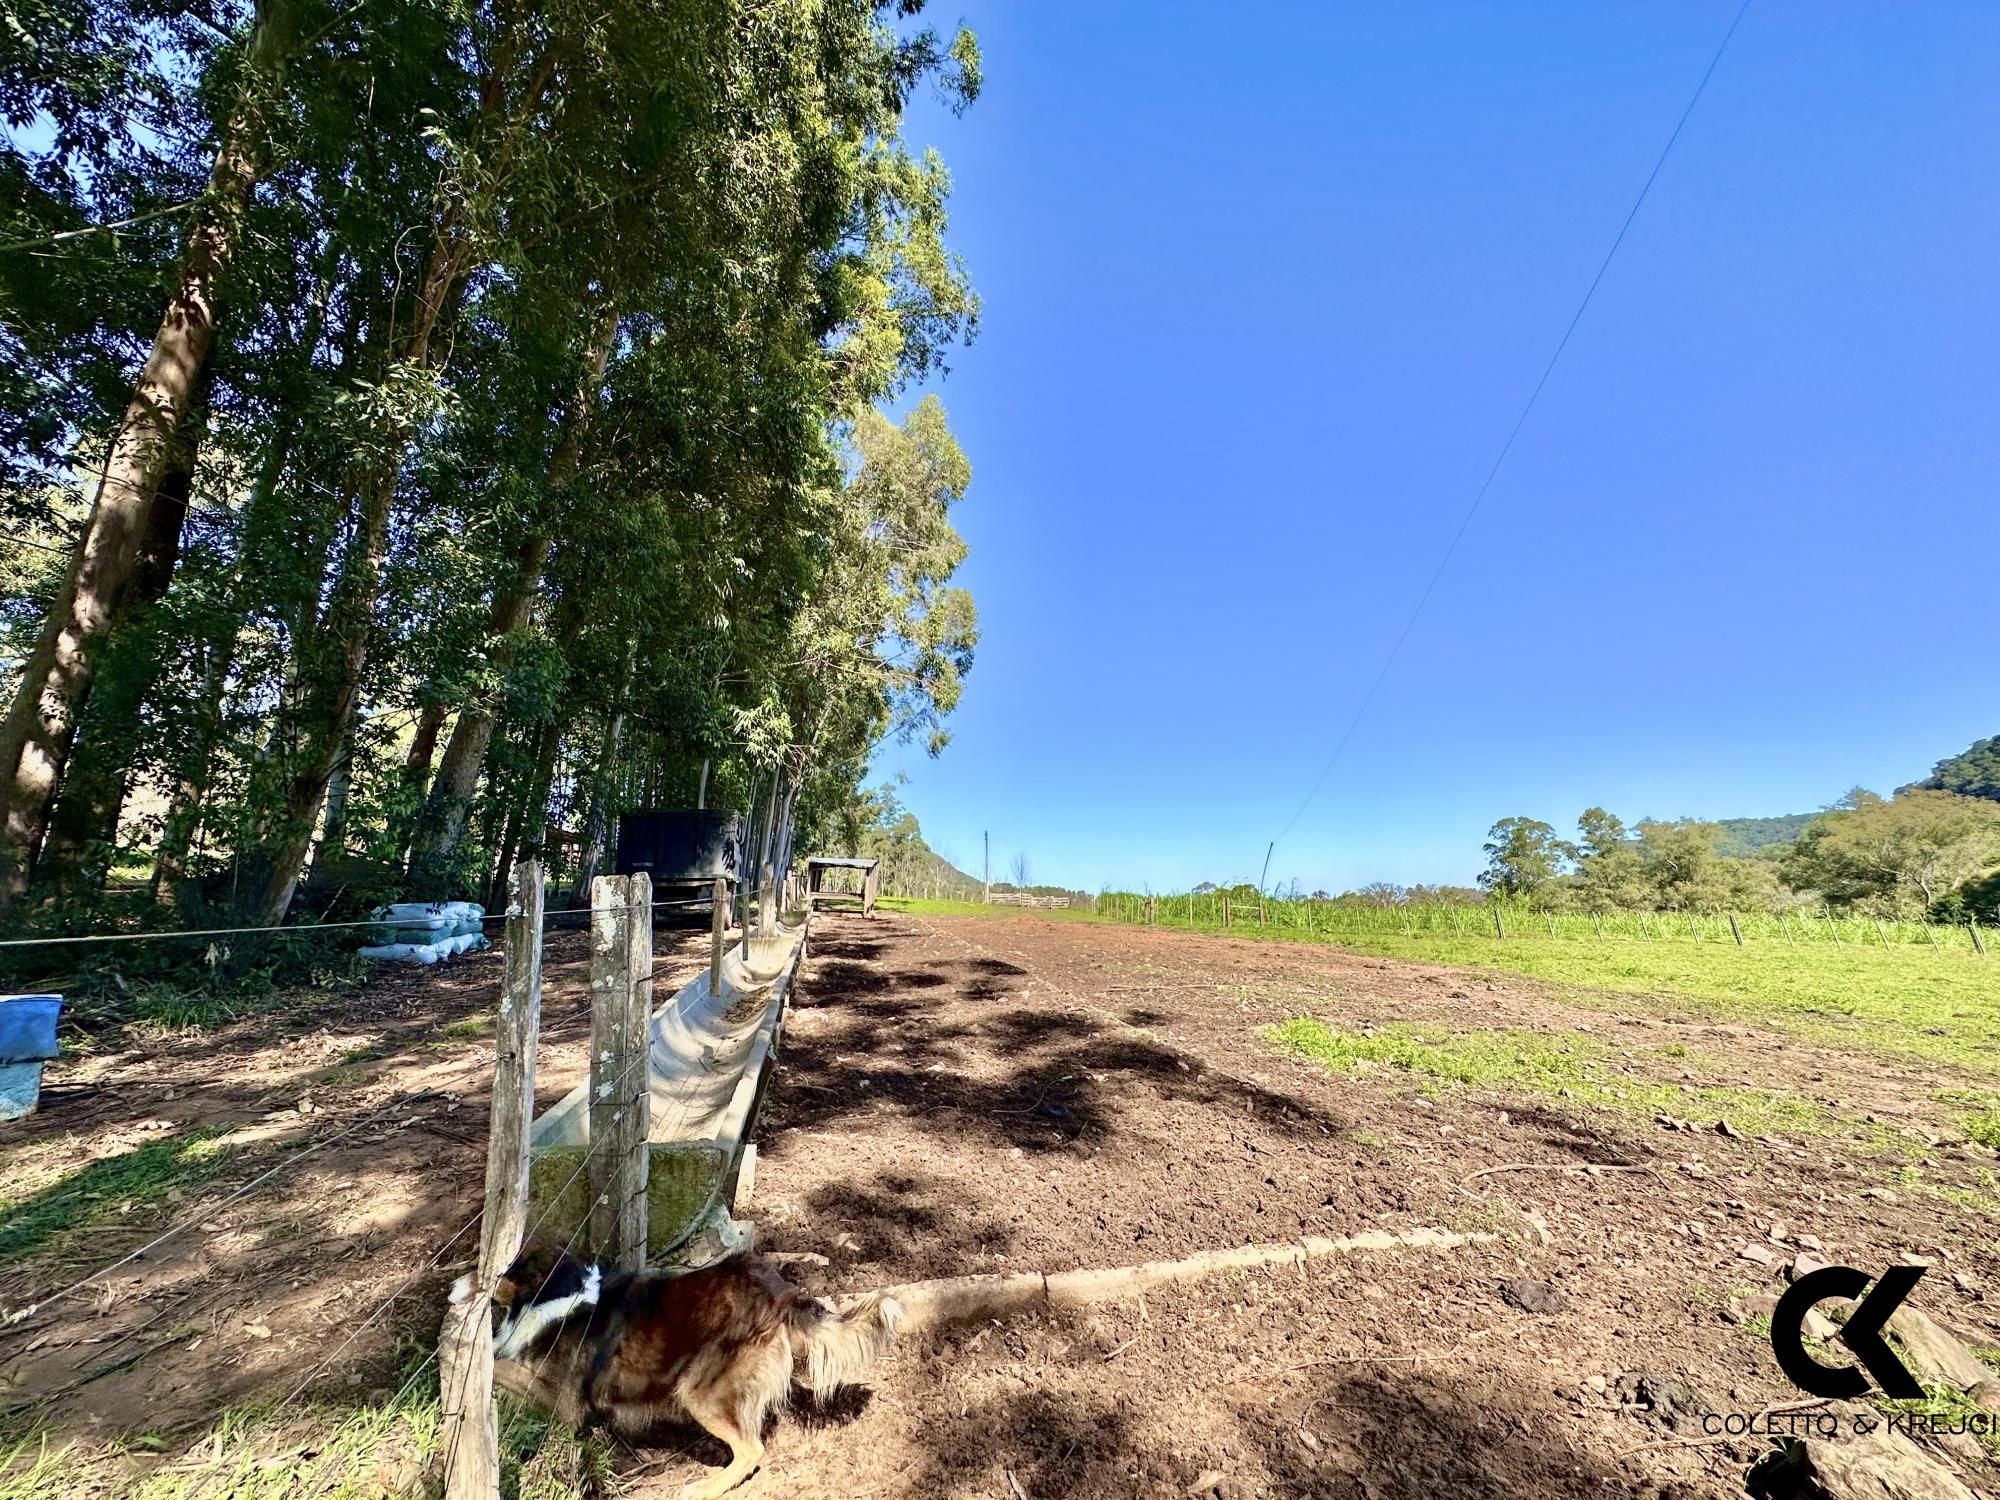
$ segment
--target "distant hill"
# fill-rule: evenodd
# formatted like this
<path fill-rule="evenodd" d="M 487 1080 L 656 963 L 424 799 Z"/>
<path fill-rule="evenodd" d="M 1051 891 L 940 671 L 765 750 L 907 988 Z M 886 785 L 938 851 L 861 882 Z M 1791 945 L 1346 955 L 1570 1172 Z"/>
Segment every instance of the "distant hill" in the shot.
<path fill-rule="evenodd" d="M 1821 814 L 1815 812 L 1768 817 L 1719 820 L 1717 825 L 1721 831 L 1717 841 L 1717 853 L 1725 857 L 1750 858 L 1771 847 L 1788 845 L 1796 841 L 1805 828 Z"/>

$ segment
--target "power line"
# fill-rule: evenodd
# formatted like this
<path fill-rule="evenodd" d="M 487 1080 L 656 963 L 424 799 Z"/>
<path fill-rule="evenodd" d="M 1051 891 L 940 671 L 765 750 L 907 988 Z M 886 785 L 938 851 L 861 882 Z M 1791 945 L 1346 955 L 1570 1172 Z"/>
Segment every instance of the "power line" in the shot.
<path fill-rule="evenodd" d="M 1499 472 L 1618 251 L 1749 8 L 1750 0 L 1743 0 L 1686 105 L 1493 462 L 1371 684 L 1307 794 L 1273 842 L 1281 841 L 1297 824 L 1351 740 L 1391 670 Z"/>

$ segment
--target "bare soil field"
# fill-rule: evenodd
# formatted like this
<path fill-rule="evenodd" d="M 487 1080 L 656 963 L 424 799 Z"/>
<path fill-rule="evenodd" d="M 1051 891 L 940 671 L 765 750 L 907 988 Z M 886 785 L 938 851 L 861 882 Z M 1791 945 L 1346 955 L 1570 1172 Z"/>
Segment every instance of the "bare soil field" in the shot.
<path fill-rule="evenodd" d="M 1461 1250 L 1355 1254 L 1179 1287 L 1074 1315 L 1018 1318 L 905 1341 L 850 1400 L 783 1419 L 744 1497 L 973 1496 L 1737 1496 L 1769 1440 L 1705 1435 L 1700 1411 L 1756 1413 L 1801 1398 L 1777 1367 L 1758 1310 L 1802 1251 L 1871 1271 L 1912 1256 L 1932 1263 L 1913 1301 L 1971 1345 L 2000 1344 L 1995 1152 L 1966 1135 L 1942 1091 L 1992 1089 L 1992 1077 L 1815 1041 L 1636 994 L 1565 1000 L 1532 981 L 1276 943 L 1020 918 L 915 917 L 885 911 L 818 920 L 764 1118 L 750 1218 L 799 1281 L 827 1293 L 975 1272 L 1115 1267 L 1237 1245 L 1428 1225 L 1497 1236 Z M 225 1470 L 221 1413 L 304 1391 L 255 1430 L 266 1458 L 303 1465 L 340 1412 L 378 1408 L 411 1380 L 471 1240 L 450 1240 L 478 1206 L 489 1052 L 478 1029 L 498 990 L 498 962 L 486 954 L 458 966 L 385 975 L 361 992 L 65 1067 L 51 1105 L 0 1144 L 0 1307 L 18 1308 L 212 1206 L 197 1228 L 0 1335 L 0 1374 L 16 1428 L 74 1444 L 69 1493 L 274 1494 L 200 1482 Z M 550 943 L 539 1093 L 549 1103 L 581 1075 L 588 1016 L 580 936 Z M 610 1459 L 612 1491 L 668 1496 L 723 1455 L 694 1431 Z M 1449 1075 L 1375 1061 L 1375 1046 L 1415 1026 L 1428 1035 L 1493 1037 L 1512 1064 Z M 347 1494 L 383 1493 L 415 1477 L 423 1428 L 409 1422 L 376 1444 Z M 1271 1030 L 1304 1015 L 1355 1049 L 1331 1060 L 1281 1045 Z M 1979 1491 L 1997 1481 L 1976 1440 L 1956 1437 L 1930 1448 Z M 662 990 L 698 968 L 704 936 L 660 934 Z M 222 1202 L 288 1148 L 326 1143 L 267 1189 Z M 158 1192 L 135 1189 L 134 1152 L 174 1152 Z M 1519 1066 L 1548 1052 L 1572 1060 L 1568 1071 Z"/>

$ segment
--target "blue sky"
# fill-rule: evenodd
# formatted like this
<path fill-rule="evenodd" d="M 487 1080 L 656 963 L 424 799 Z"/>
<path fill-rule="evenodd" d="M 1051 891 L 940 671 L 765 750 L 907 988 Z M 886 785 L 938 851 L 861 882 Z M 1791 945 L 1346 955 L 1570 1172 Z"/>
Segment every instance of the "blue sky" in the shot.
<path fill-rule="evenodd" d="M 988 88 L 963 120 L 925 106 L 911 126 L 955 171 L 954 234 L 986 303 L 983 332 L 937 385 L 976 474 L 960 516 L 984 637 L 943 757 L 892 745 L 878 756 L 936 846 L 977 871 L 982 830 L 991 830 L 996 873 L 1020 849 L 1041 881 L 1163 889 L 1257 875 L 1268 842 L 1290 820 L 1391 646 L 1735 11 L 1735 2 L 1662 5 L 1078 5 L 1006 0 L 959 11 L 982 39 Z M 1856 783 L 1889 789 L 2000 726 L 1991 651 L 1996 472 L 2000 472 L 1999 8 L 1755 2 L 1495 484 L 1353 742 L 1272 860 L 1271 879 L 1339 889 L 1374 879 L 1468 881 L 1492 821 L 1520 813 L 1567 825 L 1593 802 L 1633 817 L 1772 815 L 1822 806 Z"/>

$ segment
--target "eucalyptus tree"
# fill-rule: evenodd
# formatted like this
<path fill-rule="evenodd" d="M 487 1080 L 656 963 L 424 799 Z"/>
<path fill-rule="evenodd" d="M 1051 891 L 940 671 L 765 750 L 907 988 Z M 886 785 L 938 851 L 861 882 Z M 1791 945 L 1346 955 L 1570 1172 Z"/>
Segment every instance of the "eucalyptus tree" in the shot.
<path fill-rule="evenodd" d="M 810 532 L 810 498 L 830 470 L 827 425 L 931 366 L 975 313 L 962 268 L 942 247 L 947 178 L 935 158 L 911 159 L 896 136 L 907 90 L 934 72 L 964 101 L 977 91 L 977 59 L 968 37 L 945 49 L 929 31 L 903 38 L 876 23 L 869 7 L 797 5 L 747 13 L 732 38 L 734 68 L 708 114 L 689 106 L 685 88 L 671 108 L 647 116 L 639 137 L 652 183 L 671 185 L 672 216 L 633 222 L 634 194 L 621 195 L 616 213 L 568 226 L 601 274 L 591 286 L 604 332 L 622 315 L 629 329 L 624 363 L 653 395 L 644 406 L 625 405 L 608 451 L 630 451 L 636 433 L 646 433 L 647 462 L 621 465 L 626 493 L 680 512 L 726 496 L 738 569 L 772 587 L 751 555 Z M 493 729 L 493 714 L 476 698 L 461 708 L 411 852 L 412 873 L 450 863 Z M 550 505 L 524 525 L 517 566 L 492 597 L 489 695 L 502 675 L 566 508 Z M 626 714 L 606 708 L 578 885 L 583 885 L 608 829 L 611 773 Z M 557 497 L 571 490 L 590 406 L 575 403 L 551 455 L 544 489 Z M 653 598 L 685 601 L 689 591 L 664 580 Z M 636 649 L 609 669 L 622 682 L 636 669 Z"/>
<path fill-rule="evenodd" d="M 155 513 L 163 480 L 192 472 L 190 462 L 176 451 L 186 443 L 188 414 L 198 402 L 215 340 L 217 304 L 238 241 L 250 194 L 269 155 L 280 95 L 279 77 L 302 18 L 301 0 L 260 0 L 237 81 L 237 96 L 223 126 L 205 191 L 191 211 L 178 270 L 161 321 L 128 402 L 97 463 L 96 492 L 61 587 L 49 606 L 0 730 L 0 896 L 24 891 L 47 829 L 104 641 L 133 606 L 134 591 L 157 598 L 171 569 L 171 550 L 158 533 Z"/>
<path fill-rule="evenodd" d="M 967 550 L 950 517 L 970 482 L 970 465 L 950 432 L 940 400 L 927 394 L 899 427 L 871 407 L 861 414 L 851 432 L 852 473 L 839 491 L 814 593 L 795 621 L 784 671 L 773 680 L 773 698 L 790 733 L 774 771 L 774 828 L 787 831 L 795 822 L 797 800 L 815 765 L 824 761 L 855 771 L 883 734 L 922 739 L 929 754 L 939 754 L 949 739 L 942 722 L 956 705 L 977 638 L 977 618 L 970 594 L 949 583 Z M 774 882 L 789 853 L 783 832 L 761 853 Z"/>

